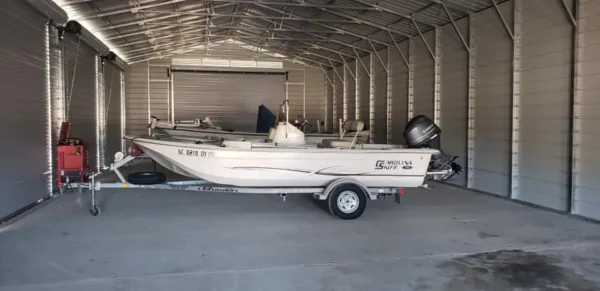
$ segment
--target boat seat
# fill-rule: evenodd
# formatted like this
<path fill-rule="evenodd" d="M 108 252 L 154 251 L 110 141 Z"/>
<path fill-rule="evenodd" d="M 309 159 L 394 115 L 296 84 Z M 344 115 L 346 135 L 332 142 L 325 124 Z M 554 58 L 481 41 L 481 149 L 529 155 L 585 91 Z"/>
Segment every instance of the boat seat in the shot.
<path fill-rule="evenodd" d="M 323 139 L 321 143 L 321 145 L 325 148 L 351 148 L 353 145 L 353 141 L 348 140 L 330 139 Z"/>
<path fill-rule="evenodd" d="M 355 120 L 346 122 L 342 126 L 342 130 L 343 130 L 339 139 L 323 139 L 321 143 L 322 146 L 328 148 L 347 148 L 349 149 L 354 147 L 357 143 L 359 141 L 358 136 L 364 128 L 364 122 L 360 120 Z M 356 132 L 352 140 L 344 140 L 343 138 L 346 132 Z"/>

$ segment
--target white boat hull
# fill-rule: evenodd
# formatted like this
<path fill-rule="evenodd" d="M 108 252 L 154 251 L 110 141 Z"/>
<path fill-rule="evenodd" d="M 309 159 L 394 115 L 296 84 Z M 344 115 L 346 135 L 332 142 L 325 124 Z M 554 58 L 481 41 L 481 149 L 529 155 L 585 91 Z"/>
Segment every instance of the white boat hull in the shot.
<path fill-rule="evenodd" d="M 432 155 L 440 152 L 432 149 L 350 149 L 318 148 L 309 146 L 290 148 L 272 147 L 245 149 L 178 141 L 160 140 L 149 138 L 128 138 L 146 154 L 166 168 L 183 175 L 219 184 L 246 187 L 325 187 L 335 180 L 343 177 L 355 179 L 366 187 L 418 187 L 423 184 Z"/>

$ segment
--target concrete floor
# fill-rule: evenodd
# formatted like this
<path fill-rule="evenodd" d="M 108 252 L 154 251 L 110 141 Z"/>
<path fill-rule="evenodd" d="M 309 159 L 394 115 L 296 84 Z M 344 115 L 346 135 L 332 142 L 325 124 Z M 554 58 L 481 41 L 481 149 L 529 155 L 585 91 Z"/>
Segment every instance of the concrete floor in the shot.
<path fill-rule="evenodd" d="M 408 190 L 401 206 L 391 200 L 370 202 L 364 215 L 359 220 L 345 221 L 334 219 L 308 196 L 289 197 L 285 204 L 276 196 L 201 193 L 137 190 L 103 190 L 100 195 L 103 211 L 99 217 L 89 216 L 86 196 L 81 197 L 84 207 L 77 205 L 78 194 L 64 194 L 0 230 L 0 290 L 145 290 L 277 290 L 534 290 L 600 290 L 600 225 L 443 185 L 436 185 L 434 190 Z"/>

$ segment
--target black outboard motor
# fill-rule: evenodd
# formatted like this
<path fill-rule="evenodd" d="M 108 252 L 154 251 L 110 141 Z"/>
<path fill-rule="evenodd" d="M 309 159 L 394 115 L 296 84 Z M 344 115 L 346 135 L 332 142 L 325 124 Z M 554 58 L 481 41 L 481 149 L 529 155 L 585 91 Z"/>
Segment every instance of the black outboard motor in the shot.
<path fill-rule="evenodd" d="M 446 154 L 441 150 L 441 137 L 440 139 L 441 130 L 431 119 L 423 115 L 419 115 L 412 118 L 407 124 L 403 133 L 406 145 L 410 148 L 431 148 L 439 150 L 442 153 L 432 156 L 428 171 L 441 171 L 450 170 L 448 173 L 440 176 L 432 177 L 439 180 L 446 181 L 461 171 L 462 167 L 454 162 L 458 157 Z"/>
<path fill-rule="evenodd" d="M 440 137 L 441 129 L 430 119 L 424 115 L 419 115 L 412 118 L 407 124 L 404 131 L 403 136 L 405 140 L 406 144 L 409 148 L 421 148 L 425 147 L 438 149 L 441 150 L 440 145 Z"/>

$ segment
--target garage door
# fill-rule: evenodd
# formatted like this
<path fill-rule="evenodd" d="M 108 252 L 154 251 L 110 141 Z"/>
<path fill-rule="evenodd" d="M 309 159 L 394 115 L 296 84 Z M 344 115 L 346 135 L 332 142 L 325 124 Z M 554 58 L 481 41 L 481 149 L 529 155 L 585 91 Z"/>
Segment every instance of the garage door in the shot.
<path fill-rule="evenodd" d="M 97 159 L 96 109 L 97 97 L 97 68 L 96 51 L 72 34 L 66 34 L 64 40 L 64 53 L 65 75 L 66 88 L 65 92 L 66 98 L 66 119 L 71 122 L 71 137 L 83 139 L 88 145 L 88 150 L 90 157 L 90 166 L 92 170 L 96 169 Z"/>
<path fill-rule="evenodd" d="M 105 149 L 106 157 L 105 163 L 108 165 L 113 162 L 113 157 L 116 152 L 121 151 L 121 81 L 121 70 L 113 64 L 107 61 L 104 65 L 104 70 L 103 74 L 104 78 L 104 98 L 105 104 L 104 109 L 106 124 L 106 131 L 105 135 L 106 139 Z"/>
<path fill-rule="evenodd" d="M 262 103 L 275 114 L 279 112 L 279 107 L 285 99 L 285 74 L 243 73 L 216 73 L 182 72 L 174 71 L 173 75 L 174 91 L 174 116 L 176 120 L 188 120 L 199 118 L 210 117 L 214 123 L 225 128 L 256 132 L 256 125 L 258 108 Z"/>
<path fill-rule="evenodd" d="M 47 34 L 46 18 L 36 12 L 23 1 L 0 1 L 0 34 L 3 38 L 0 42 L 0 88 L 2 88 L 0 103 L 3 112 L 0 116 L 0 134 L 3 140 L 0 147 L 0 160 L 2 164 L 0 171 L 0 219 L 40 199 L 49 195 L 48 184 L 48 169 L 46 118 L 47 114 L 46 61 Z"/>

